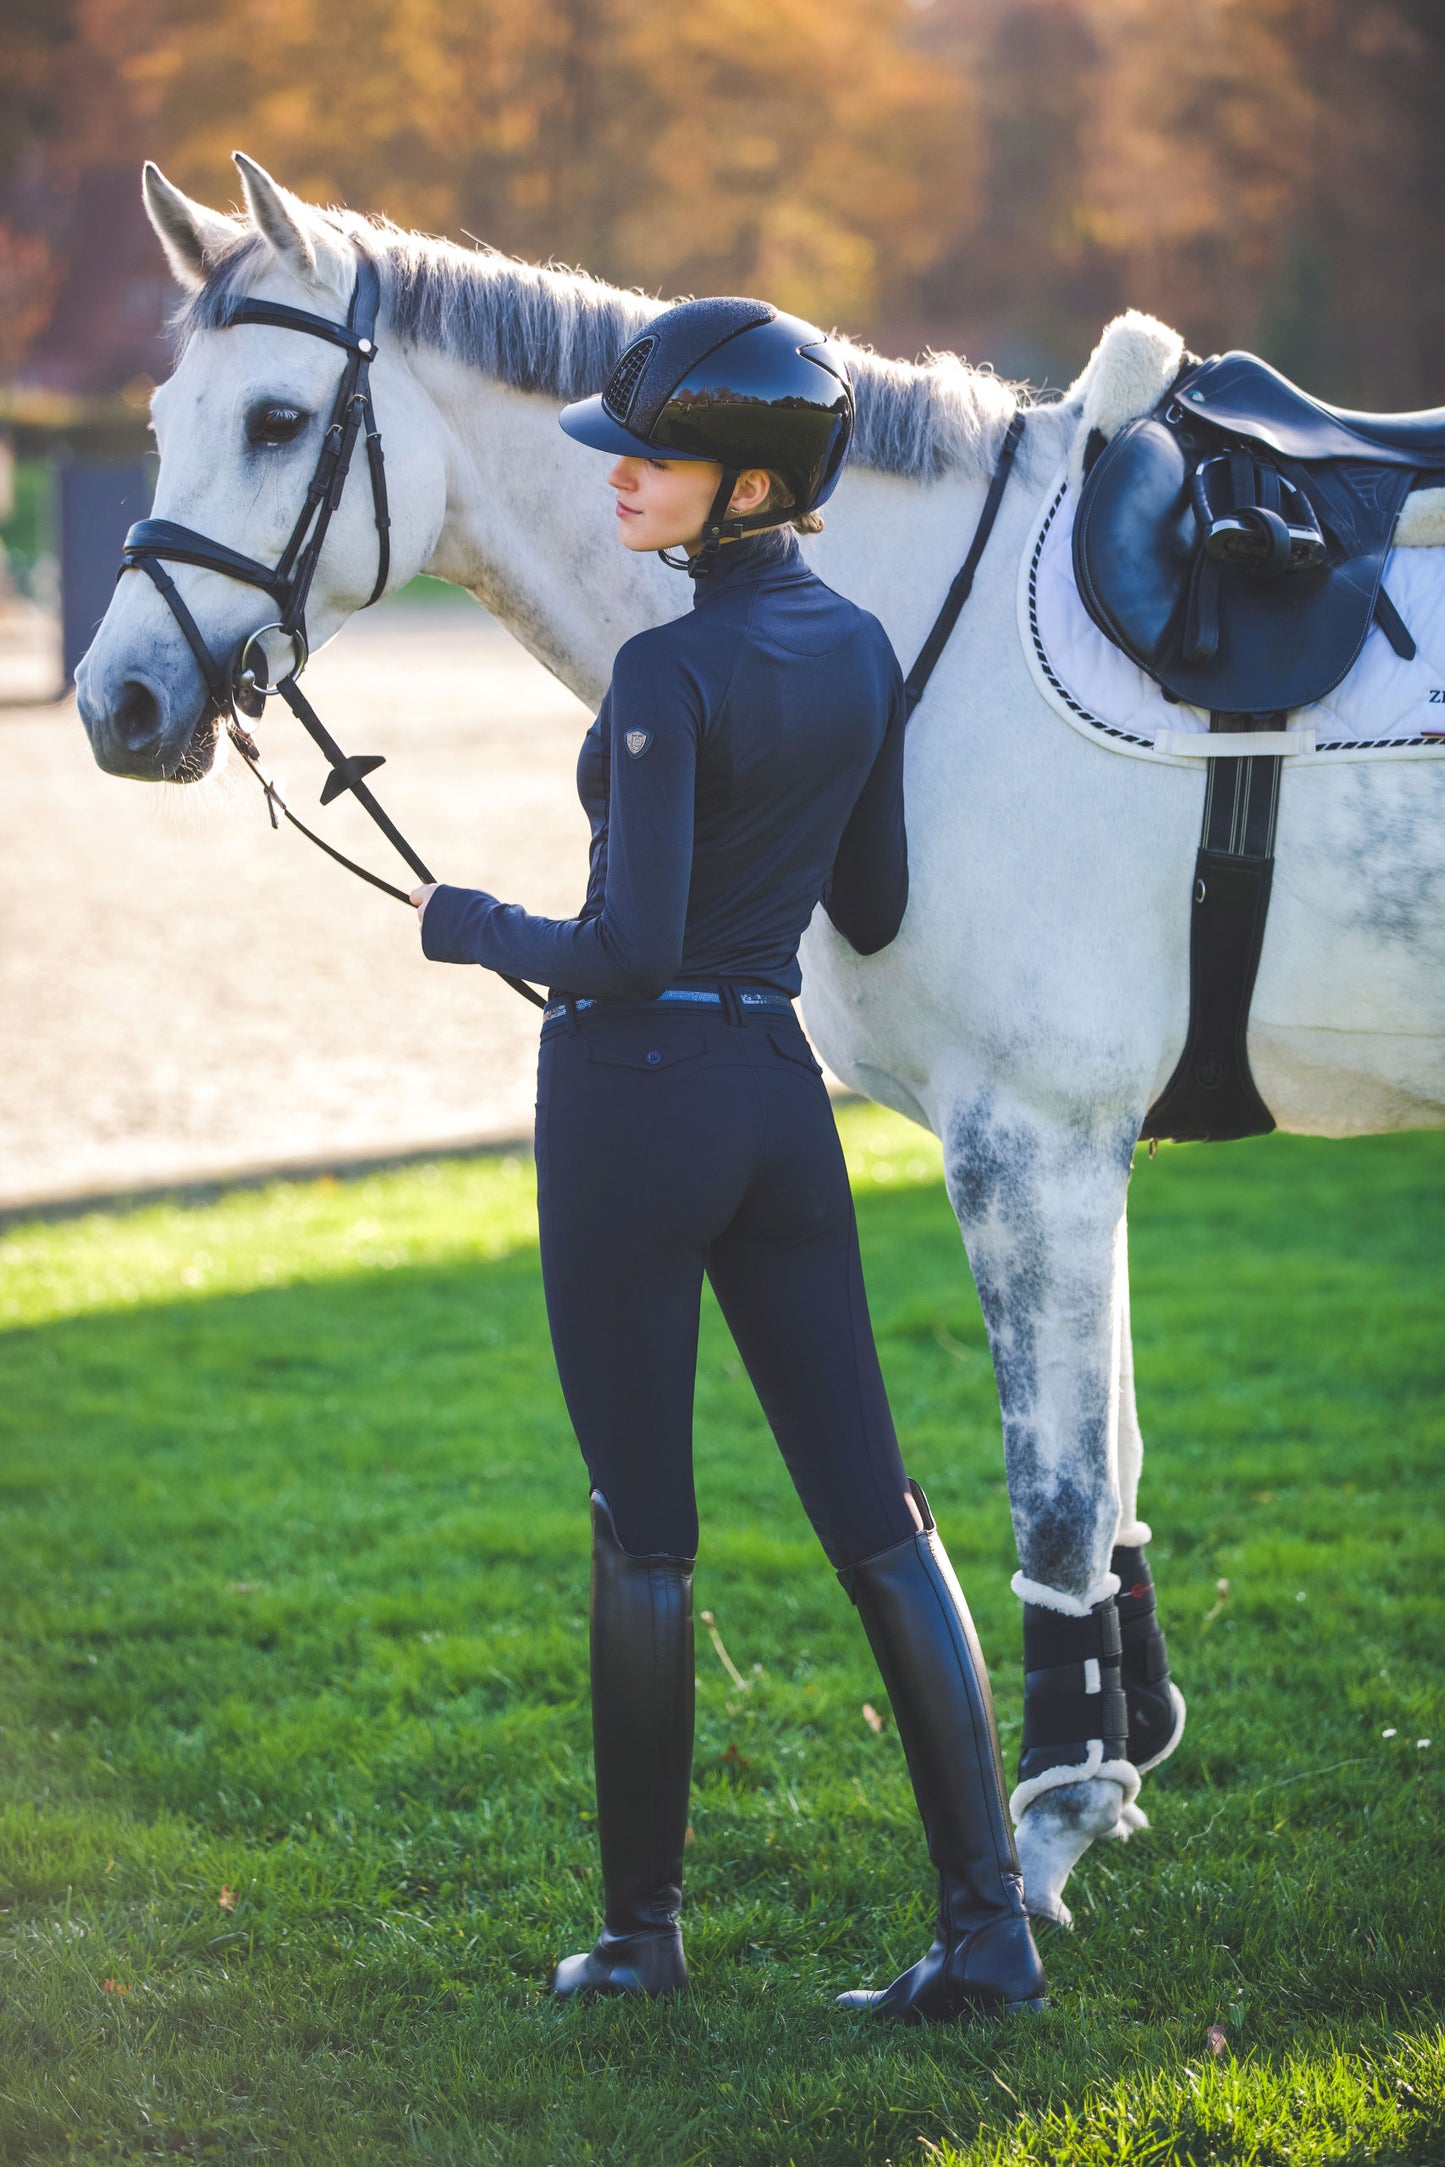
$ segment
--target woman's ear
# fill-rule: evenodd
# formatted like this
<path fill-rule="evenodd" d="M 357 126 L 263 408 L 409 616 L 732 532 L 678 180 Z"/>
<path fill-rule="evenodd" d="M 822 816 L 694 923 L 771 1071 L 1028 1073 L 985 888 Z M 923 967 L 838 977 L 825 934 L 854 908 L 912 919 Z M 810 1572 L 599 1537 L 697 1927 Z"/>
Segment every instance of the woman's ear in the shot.
<path fill-rule="evenodd" d="M 773 478 L 765 469 L 748 469 L 740 475 L 730 498 L 729 511 L 738 516 L 745 516 L 759 511 L 766 503 L 773 487 Z"/>

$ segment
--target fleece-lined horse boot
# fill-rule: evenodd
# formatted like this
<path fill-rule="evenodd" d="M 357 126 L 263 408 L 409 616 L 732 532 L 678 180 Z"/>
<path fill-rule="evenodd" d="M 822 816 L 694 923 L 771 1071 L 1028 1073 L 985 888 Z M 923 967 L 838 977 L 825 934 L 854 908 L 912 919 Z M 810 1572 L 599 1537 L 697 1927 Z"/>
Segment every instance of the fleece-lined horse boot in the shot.
<path fill-rule="evenodd" d="M 695 1679 L 692 1611 L 693 1559 L 660 1555 L 634 1556 L 622 1548 L 605 1497 L 592 1493 L 591 1683 L 598 1822 L 605 1904 L 605 1928 L 592 1951 L 565 1959 L 556 1970 L 553 1992 L 565 1998 L 579 1994 L 675 1995 L 689 1988 L 679 1918 L 693 1741 Z"/>
<path fill-rule="evenodd" d="M 1073 1615 L 1026 1600 L 1023 1613 L 1025 1678 L 1024 1725 L 1014 1812 L 1024 1811 L 1024 1799 L 1107 1770 L 1119 1770 L 1138 1789 L 1127 1767 L 1128 1715 L 1121 1674 L 1122 1646 L 1117 1600 L 1112 1594 Z"/>
<path fill-rule="evenodd" d="M 909 1485 L 923 1517 L 924 1531 L 838 1574 L 859 1612 L 891 1703 L 940 1886 L 934 1942 L 925 1956 L 884 1990 L 845 1992 L 837 2005 L 907 2021 L 949 2020 L 983 2012 L 1042 2008 L 1046 1983 L 1024 1909 L 1022 1879 L 1004 1801 L 1003 1778 L 991 1695 L 973 1624 L 921 1488 Z"/>
<path fill-rule="evenodd" d="M 1023 1734 L 1018 1781 L 1010 1802 L 1025 1879 L 1030 1917 L 1067 1927 L 1073 1920 L 1062 1893 L 1068 1876 L 1093 1841 L 1106 1836 L 1125 1837 L 1148 1822 L 1135 1804 L 1141 1776 L 1128 1757 L 1128 1715 L 1121 1674 L 1121 1638 L 1114 1575 L 1106 1575 L 1082 1597 L 1018 1575 L 1012 1584 L 1023 1599 L 1025 1686 Z"/>
<path fill-rule="evenodd" d="M 1122 1684 L 1127 1706 L 1128 1727 L 1127 1756 L 1142 1776 L 1172 1754 L 1182 1735 L 1186 1713 L 1183 1696 L 1171 1680 L 1165 1636 L 1157 1620 L 1154 1584 L 1143 1546 L 1121 1546 L 1114 1549 L 1110 1564 L 1120 1583 L 1117 1606 L 1120 1627 Z"/>

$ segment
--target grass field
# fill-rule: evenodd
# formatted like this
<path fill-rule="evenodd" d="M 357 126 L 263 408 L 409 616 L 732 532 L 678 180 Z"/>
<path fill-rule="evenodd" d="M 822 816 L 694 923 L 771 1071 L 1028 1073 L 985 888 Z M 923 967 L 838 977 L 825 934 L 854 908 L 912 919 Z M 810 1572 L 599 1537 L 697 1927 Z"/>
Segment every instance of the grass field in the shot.
<path fill-rule="evenodd" d="M 743 1689 L 703 1631 L 687 1923 L 695 1993 L 685 2006 L 559 2008 L 544 1993 L 554 1958 L 589 1942 L 597 1912 L 585 1681 L 586 1491 L 549 1365 L 526 1162 L 493 1158 L 12 1231 L 0 1244 L 0 2160 L 10 2163 L 160 2160 L 762 2166 L 1389 2162 L 1445 2159 L 1440 1493 L 1445 1322 L 1445 1136 L 1164 1151 L 1133 1183 L 1134 1306 L 1156 1575 L 1190 1727 L 1177 1758 L 1145 1787 L 1152 1832 L 1093 1852 L 1070 1884 L 1078 1931 L 1044 1938 L 1054 2004 L 1038 2023 L 895 2033 L 831 2009 L 841 1987 L 886 1979 L 927 1943 L 929 1880 L 896 1742 L 861 1713 L 882 1699 L 852 1610 L 812 1545 L 715 1312 L 706 1317 L 697 1404 L 703 1544 L 697 1584 Z M 1007 1759 L 1019 1735 L 1018 1612 L 988 1356 L 931 1144 L 879 1112 L 843 1110 L 882 1354 L 911 1468 L 926 1487 L 994 1662 Z"/>

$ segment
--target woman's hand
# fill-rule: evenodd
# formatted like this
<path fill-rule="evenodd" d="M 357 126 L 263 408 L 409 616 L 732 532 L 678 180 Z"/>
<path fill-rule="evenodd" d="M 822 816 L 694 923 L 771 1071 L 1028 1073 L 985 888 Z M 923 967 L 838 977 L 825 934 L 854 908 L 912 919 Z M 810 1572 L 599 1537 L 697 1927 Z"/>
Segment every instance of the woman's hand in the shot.
<path fill-rule="evenodd" d="M 427 906 L 438 884 L 434 883 L 419 886 L 410 892 L 409 901 L 416 907 L 419 923 L 423 920 Z"/>

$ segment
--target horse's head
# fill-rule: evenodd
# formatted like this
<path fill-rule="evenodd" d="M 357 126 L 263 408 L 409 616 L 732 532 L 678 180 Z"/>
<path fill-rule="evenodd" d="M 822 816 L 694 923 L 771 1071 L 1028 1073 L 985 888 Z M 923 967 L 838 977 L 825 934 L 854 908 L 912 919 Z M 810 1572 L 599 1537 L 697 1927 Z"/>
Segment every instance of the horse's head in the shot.
<path fill-rule="evenodd" d="M 240 297 L 280 303 L 343 324 L 356 280 L 357 251 L 344 228 L 279 188 L 263 170 L 237 153 L 248 216 L 223 216 L 188 199 L 149 164 L 142 183 L 146 208 L 174 273 L 192 297 L 180 321 L 181 355 L 174 374 L 155 394 L 152 411 L 161 462 L 153 514 L 270 567 L 276 565 L 298 521 L 320 454 L 348 354 L 322 338 L 276 324 L 227 322 Z M 144 572 L 130 568 L 123 577 L 77 675 L 78 705 L 98 764 L 108 772 L 152 780 L 193 781 L 211 768 L 221 736 L 214 696 L 176 616 Z M 389 351 L 383 312 L 370 377 L 391 495 L 391 590 L 427 563 L 447 509 L 444 427 L 400 351 Z M 306 602 L 306 633 L 312 648 L 329 638 L 371 596 L 378 572 L 378 530 L 365 445 L 360 444 L 324 542 Z M 274 597 L 214 570 L 171 560 L 165 567 L 222 677 L 249 635 L 279 616 Z"/>

